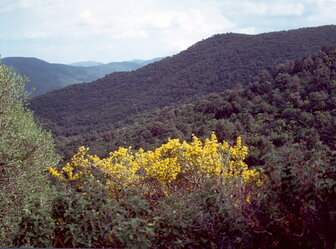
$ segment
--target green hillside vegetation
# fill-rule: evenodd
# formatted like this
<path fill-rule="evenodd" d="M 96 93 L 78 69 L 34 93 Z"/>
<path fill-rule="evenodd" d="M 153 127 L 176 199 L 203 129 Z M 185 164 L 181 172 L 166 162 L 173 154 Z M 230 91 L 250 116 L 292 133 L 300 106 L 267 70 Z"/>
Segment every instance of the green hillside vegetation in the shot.
<path fill-rule="evenodd" d="M 15 247 L 94 248 L 198 248 L 267 249 L 271 248 L 324 249 L 336 248 L 336 146 L 336 43 L 318 48 L 313 45 L 333 38 L 334 26 L 316 28 L 251 36 L 231 34 L 216 36 L 195 45 L 178 55 L 150 65 L 131 73 L 115 73 L 93 83 L 74 85 L 33 99 L 30 103 L 45 126 L 52 129 L 59 150 L 67 161 L 57 164 L 58 158 L 54 152 L 50 134 L 44 132 L 34 122 L 32 112 L 27 110 L 22 79 L 0 63 L 1 97 L 0 114 L 0 185 L 1 189 L 0 246 Z M 244 76 L 237 74 L 241 81 L 215 82 L 215 75 L 220 73 L 219 66 L 229 59 L 214 50 L 219 49 L 227 38 L 232 49 L 238 41 L 247 46 L 237 58 L 246 58 L 245 64 L 235 61 L 257 79 L 244 81 Z M 248 66 L 256 55 L 250 51 L 264 51 L 261 56 L 272 52 L 276 59 L 266 56 L 264 69 L 282 58 L 287 48 L 291 48 L 288 57 L 293 56 L 293 60 L 276 64 L 272 69 L 255 72 Z M 226 63 L 235 72 L 243 72 L 239 67 Z M 307 45 L 313 53 L 299 50 Z M 272 40 L 271 44 L 261 42 L 266 38 Z M 305 54 L 298 58 L 295 49 Z M 111 102 L 121 109 L 116 112 Z M 44 175 L 49 172 L 50 182 Z M 190 85 L 178 84 L 190 81 Z M 174 81 L 176 88 L 171 88 Z"/>
<path fill-rule="evenodd" d="M 64 155 L 68 157 L 73 154 L 79 145 L 90 145 L 95 153 L 103 155 L 120 145 L 141 145 L 148 149 L 147 144 L 159 145 L 169 136 L 174 137 L 189 138 L 192 132 L 202 136 L 201 128 L 205 133 L 211 131 L 200 121 L 184 121 L 176 128 L 168 123 L 159 121 L 138 124 L 137 126 L 152 127 L 141 132 L 126 128 L 116 131 L 116 128 L 120 128 L 132 122 L 134 117 L 168 105 L 172 106 L 185 102 L 192 103 L 210 93 L 218 93 L 236 85 L 244 86 L 258 78 L 258 71 L 267 68 L 272 75 L 276 61 L 283 61 L 302 57 L 312 51 L 317 51 L 325 44 L 336 42 L 336 26 L 325 26 L 316 28 L 309 28 L 290 31 L 268 33 L 259 35 L 251 35 L 229 34 L 217 35 L 198 43 L 177 55 L 152 64 L 132 72 L 114 73 L 92 83 L 75 85 L 33 98 L 30 107 L 41 118 L 46 128 L 51 130 L 56 138 L 59 150 Z M 236 112 L 244 107 L 245 103 L 237 107 L 232 102 L 236 97 L 224 101 L 229 102 L 226 113 Z M 171 116 L 171 120 L 178 119 L 179 113 L 167 113 L 162 116 Z M 226 121 L 221 121 L 216 131 L 225 126 Z M 188 123 L 192 126 L 199 127 L 200 131 L 195 128 L 191 129 L 187 128 Z M 204 111 L 197 114 L 202 117 L 209 114 Z M 218 99 L 219 103 L 213 103 L 215 106 L 220 103 L 222 97 L 213 97 Z M 180 111 L 189 113 L 188 109 Z M 222 118 L 218 112 L 217 117 Z M 141 136 L 149 138 L 142 139 Z"/>
<path fill-rule="evenodd" d="M 118 129 L 94 133 L 89 136 L 56 137 L 57 146 L 61 153 L 69 157 L 69 151 L 76 151 L 78 145 L 88 145 L 95 154 L 106 155 L 108 151 L 116 149 L 120 146 L 131 146 L 139 148 L 151 149 L 161 144 L 169 138 L 177 138 L 188 140 L 193 133 L 199 137 L 209 136 L 211 131 L 215 131 L 220 140 L 234 140 L 236 136 L 241 135 L 252 148 L 248 159 L 249 165 L 265 165 L 265 154 L 273 154 L 277 148 L 294 143 L 304 143 L 308 149 L 321 142 L 335 151 L 336 131 L 336 101 L 334 64 L 335 60 L 332 47 L 323 49 L 319 54 L 309 55 L 302 59 L 278 65 L 272 74 L 265 71 L 261 72 L 259 81 L 250 84 L 243 88 L 237 88 L 211 95 L 195 102 L 174 107 L 166 107 L 136 119 L 130 124 Z"/>
<path fill-rule="evenodd" d="M 211 95 L 196 102 L 175 107 L 166 107 L 130 126 L 117 130 L 110 142 L 116 141 L 133 143 L 135 148 L 153 146 L 152 151 L 127 147 L 114 150 L 103 159 L 89 154 L 87 148 L 81 147 L 68 163 L 59 167 L 48 167 L 57 187 L 47 199 L 32 198 L 21 217 L 21 222 L 14 238 L 15 246 L 30 245 L 37 247 L 98 247 L 127 248 L 203 248 L 265 249 L 272 248 L 324 249 L 335 248 L 336 208 L 335 130 L 336 126 L 336 45 L 324 47 L 320 52 L 285 64 L 280 64 L 270 73 L 264 71 L 260 73 L 259 80 L 246 86 Z M 167 136 L 188 138 L 192 142 L 186 142 L 181 139 L 171 139 L 160 144 Z M 208 139 L 191 138 L 191 132 Z"/>
<path fill-rule="evenodd" d="M 35 96 L 76 83 L 89 82 L 95 80 L 113 72 L 120 71 L 132 71 L 153 62 L 161 59 L 162 58 L 157 58 L 150 60 L 137 61 L 113 62 L 105 64 L 93 66 L 85 67 L 73 66 L 61 64 L 48 63 L 48 62 L 35 58 L 15 57 L 8 57 L 1 60 L 5 65 L 13 67 L 17 72 L 26 76 L 29 78 L 29 82 L 25 86 L 26 90 L 30 93 L 30 96 Z"/>
<path fill-rule="evenodd" d="M 174 107 L 166 107 L 155 112 L 145 118 L 139 118 L 132 124 L 112 131 L 99 134 L 81 142 L 93 148 L 97 146 L 100 151 L 121 146 L 132 146 L 150 149 L 166 141 L 169 137 L 173 138 L 188 139 L 193 134 L 200 137 L 209 136 L 211 131 L 215 131 L 220 140 L 233 140 L 240 134 L 248 145 L 253 146 L 249 160 L 249 165 L 262 165 L 266 162 L 262 159 L 267 153 L 274 154 L 274 149 L 294 143 L 302 143 L 308 148 L 312 148 L 321 142 L 332 150 L 336 150 L 336 82 L 335 67 L 336 61 L 335 46 L 326 47 L 317 54 L 308 55 L 302 59 L 278 65 L 272 74 L 265 71 L 261 72 L 258 81 L 250 84 L 243 88 L 237 88 L 214 94 L 195 102 Z"/>
<path fill-rule="evenodd" d="M 35 122 L 32 112 L 26 109 L 26 94 L 23 89 L 26 79 L 18 75 L 0 62 L 0 246 L 11 246 L 10 234 L 16 226 L 19 220 L 19 215 L 26 203 L 26 197 L 36 194 L 47 194 L 50 189 L 49 183 L 44 164 L 57 165 L 60 158 L 54 151 L 54 146 L 51 134 L 44 132 Z"/>

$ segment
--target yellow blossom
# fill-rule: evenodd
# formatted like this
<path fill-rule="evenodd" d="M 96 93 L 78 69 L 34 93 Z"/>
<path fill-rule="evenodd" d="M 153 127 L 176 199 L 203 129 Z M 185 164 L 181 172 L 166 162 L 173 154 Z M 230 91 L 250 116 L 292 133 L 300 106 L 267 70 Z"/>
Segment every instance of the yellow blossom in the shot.
<path fill-rule="evenodd" d="M 88 154 L 88 148 L 80 147 L 77 154 L 59 171 L 49 167 L 50 174 L 61 181 L 75 182 L 80 186 L 87 183 L 86 177 L 95 178 L 95 182 L 99 182 L 105 185 L 107 189 L 114 193 L 123 188 L 141 188 L 150 192 L 161 191 L 162 193 L 169 194 L 182 188 L 185 190 L 191 190 L 195 187 L 202 186 L 199 184 L 210 178 L 214 178 L 222 182 L 229 184 L 236 182 L 243 184 L 249 184 L 254 183 L 259 187 L 262 183 L 261 173 L 255 169 L 249 169 L 244 161 L 248 153 L 248 148 L 242 143 L 242 139 L 238 137 L 234 146 L 230 146 L 227 142 L 219 143 L 216 136 L 213 132 L 211 137 L 203 142 L 194 135 L 191 143 L 182 142 L 178 139 L 169 139 L 167 143 L 159 147 L 153 151 L 144 151 L 142 148 L 137 151 L 133 151 L 131 147 L 127 148 L 120 147 L 118 150 L 111 152 L 107 158 L 101 158 Z"/>

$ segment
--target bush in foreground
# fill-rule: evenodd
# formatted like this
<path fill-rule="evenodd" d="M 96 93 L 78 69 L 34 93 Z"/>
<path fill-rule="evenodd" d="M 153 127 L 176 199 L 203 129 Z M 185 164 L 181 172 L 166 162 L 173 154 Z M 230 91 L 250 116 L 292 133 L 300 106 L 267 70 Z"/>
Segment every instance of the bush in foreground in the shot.
<path fill-rule="evenodd" d="M 44 167 L 45 163 L 56 165 L 58 162 L 58 156 L 54 153 L 53 142 L 50 134 L 45 132 L 35 123 L 32 112 L 25 108 L 26 98 L 26 94 L 24 90 L 25 78 L 18 75 L 0 62 L 0 246 L 10 246 L 9 232 L 13 230 L 17 222 L 26 197 L 35 193 L 47 193 L 49 186 L 47 173 Z"/>
<path fill-rule="evenodd" d="M 235 162 L 232 151 L 241 151 L 235 155 L 246 155 L 246 147 L 238 141 L 236 145 L 223 148 L 226 143 L 219 144 L 213 136 L 203 143 L 194 138 L 194 142 L 201 151 L 212 151 L 211 153 L 199 154 L 200 161 L 206 165 L 207 160 L 216 159 L 206 167 L 195 164 L 189 174 L 183 174 L 183 181 L 179 181 L 182 169 L 168 183 L 159 181 L 161 174 L 148 174 L 140 168 L 132 177 L 136 185 L 128 184 L 124 189 L 105 180 L 122 179 L 117 175 L 130 176 L 116 171 L 114 175 L 103 166 L 101 161 L 107 160 L 112 170 L 114 164 L 120 166 L 124 161 L 125 172 L 133 172 L 131 164 L 140 158 L 138 153 L 151 155 L 156 152 L 135 152 L 120 149 L 110 154 L 110 159 L 98 159 L 82 150 L 61 170 L 50 169 L 52 174 L 62 182 L 47 201 L 32 197 L 30 204 L 26 206 L 15 242 L 17 246 L 29 244 L 39 247 L 101 247 L 124 248 L 230 248 L 259 249 L 276 248 L 303 248 L 327 249 L 336 247 L 335 230 L 335 199 L 336 173 L 334 168 L 335 154 L 322 145 L 309 152 L 303 145 L 293 145 L 280 149 L 276 154 L 266 155 L 268 164 L 263 173 L 257 170 L 248 169 L 242 162 L 244 156 Z M 187 165 L 192 156 L 186 156 L 187 148 L 193 148 L 176 141 L 172 140 L 157 149 L 166 158 L 176 158 L 174 168 L 182 161 L 181 168 Z M 220 174 L 207 175 L 202 169 L 209 168 L 214 169 L 214 162 L 222 162 Z M 238 172 L 233 166 L 237 163 L 242 166 Z M 147 168 L 156 167 L 154 161 L 152 166 L 147 163 Z M 248 174 L 251 178 L 246 178 L 245 172 L 254 172 Z M 118 157 L 120 151 L 124 151 L 123 155 Z M 222 155 L 222 160 L 218 160 L 218 155 Z"/>
<path fill-rule="evenodd" d="M 94 179 L 98 183 L 102 183 L 109 191 L 112 198 L 118 198 L 118 193 L 123 189 L 141 189 L 149 196 L 168 196 L 180 192 L 188 192 L 203 187 L 203 183 L 209 179 L 216 179 L 217 182 L 221 182 L 225 185 L 236 186 L 241 189 L 246 185 L 253 183 L 259 186 L 262 184 L 262 173 L 254 169 L 249 169 L 244 160 L 247 154 L 247 147 L 243 145 L 239 137 L 235 146 L 231 146 L 226 142 L 221 143 L 217 141 L 217 136 L 213 133 L 210 139 L 206 139 L 204 143 L 194 136 L 192 143 L 180 142 L 179 139 L 173 139 L 169 141 L 153 151 L 149 151 L 145 152 L 141 149 L 135 152 L 128 148 L 119 148 L 117 151 L 111 152 L 109 157 L 101 159 L 98 157 L 87 154 L 88 149 L 81 147 L 76 155 L 59 171 L 55 168 L 49 167 L 50 173 L 60 181 L 69 183 L 80 191 L 87 182 L 87 178 Z"/>
<path fill-rule="evenodd" d="M 242 212 L 262 185 L 265 176 L 257 169 L 249 169 L 243 161 L 248 152 L 239 137 L 235 146 L 230 146 L 227 142 L 219 143 L 214 133 L 210 138 L 203 142 L 194 136 L 192 143 L 181 142 L 177 139 L 171 140 L 154 151 L 145 152 L 141 150 L 134 152 L 130 149 L 121 148 L 103 159 L 88 154 L 86 148 L 80 148 L 78 153 L 60 171 L 49 166 L 50 173 L 64 185 L 54 193 L 50 199 L 42 202 L 33 198 L 31 204 L 26 208 L 22 218 L 21 228 L 15 239 L 17 245 L 32 244 L 36 246 L 79 247 L 108 247 L 143 248 L 181 248 L 198 246 L 203 247 L 209 244 L 214 248 L 218 245 L 234 244 L 247 238 L 244 234 L 245 225 L 241 222 Z M 236 236 L 236 240 L 229 237 Z"/>

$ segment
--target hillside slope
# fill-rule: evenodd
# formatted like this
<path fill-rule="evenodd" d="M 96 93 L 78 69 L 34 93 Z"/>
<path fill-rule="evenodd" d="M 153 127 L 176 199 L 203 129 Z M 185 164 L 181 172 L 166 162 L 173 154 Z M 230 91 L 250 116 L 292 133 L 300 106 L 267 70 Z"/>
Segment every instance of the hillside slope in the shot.
<path fill-rule="evenodd" d="M 328 47 L 324 47 L 318 54 L 308 55 L 301 59 L 278 65 L 272 74 L 265 71 L 260 72 L 259 80 L 239 89 L 232 89 L 210 95 L 195 102 L 174 107 L 166 107 L 149 114 L 140 116 L 133 123 L 120 128 L 86 134 L 79 136 L 70 136 L 58 135 L 56 139 L 59 149 L 64 155 L 69 156 L 81 145 L 89 146 L 95 154 L 106 155 L 120 146 L 137 148 L 152 149 L 165 142 L 170 138 L 179 138 L 183 140 L 189 140 L 193 134 L 199 137 L 208 137 L 213 130 L 220 140 L 235 141 L 237 136 L 241 136 L 250 147 L 249 157 L 247 161 L 250 166 L 264 165 L 268 155 L 274 156 L 284 148 L 292 144 L 300 144 L 308 150 L 325 146 L 332 151 L 336 149 L 336 45 Z"/>
<path fill-rule="evenodd" d="M 307 28 L 289 31 L 275 32 L 257 35 L 226 34 L 214 36 L 198 43 L 177 55 L 149 65 L 132 72 L 113 73 L 89 84 L 77 84 L 36 97 L 31 100 L 30 108 L 47 123 L 47 127 L 53 130 L 57 136 L 89 136 L 94 132 L 102 132 L 115 129 L 117 121 L 121 124 L 134 114 L 182 102 L 211 93 L 216 93 L 232 87 L 237 83 L 245 85 L 256 80 L 261 69 L 271 69 L 277 63 L 302 57 L 307 53 L 319 51 L 323 45 L 336 42 L 336 26 L 323 26 L 315 28 Z"/>
<path fill-rule="evenodd" d="M 150 149 L 166 141 L 169 137 L 187 140 L 194 134 L 199 137 L 208 137 L 213 130 L 220 140 L 234 141 L 237 136 L 242 136 L 245 142 L 251 146 L 250 161 L 249 165 L 255 165 L 262 164 L 263 160 L 261 157 L 269 153 L 276 153 L 271 150 L 295 143 L 299 143 L 310 149 L 321 143 L 332 150 L 336 150 L 336 45 L 328 47 L 324 47 L 318 54 L 308 55 L 303 58 L 277 66 L 272 75 L 265 71 L 260 73 L 259 80 L 241 89 L 231 89 L 220 93 L 212 94 L 192 104 L 187 104 L 174 107 L 166 107 L 147 117 L 143 117 L 132 124 L 113 131 L 102 133 L 94 139 L 89 138 L 81 143 L 88 145 L 106 147 L 105 152 L 123 146 L 141 147 L 146 149 Z"/>
<path fill-rule="evenodd" d="M 36 58 L 16 57 L 8 57 L 1 60 L 5 65 L 13 67 L 17 72 L 26 76 L 31 80 L 28 83 L 25 87 L 28 92 L 31 92 L 31 96 L 35 96 L 57 89 L 76 83 L 92 81 L 102 77 L 107 74 L 118 71 L 132 71 L 160 59 L 158 58 L 146 61 L 136 61 L 114 62 L 93 66 L 84 67 L 50 63 Z"/>

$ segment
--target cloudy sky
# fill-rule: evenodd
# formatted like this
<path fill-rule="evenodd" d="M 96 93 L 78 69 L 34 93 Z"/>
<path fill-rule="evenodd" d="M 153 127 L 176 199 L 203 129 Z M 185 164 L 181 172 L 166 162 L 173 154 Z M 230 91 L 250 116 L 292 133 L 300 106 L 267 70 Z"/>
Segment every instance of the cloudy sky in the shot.
<path fill-rule="evenodd" d="M 16 56 L 35 57 L 51 62 L 67 63 L 90 60 L 105 62 L 139 59 L 147 59 L 175 54 L 185 49 L 196 42 L 218 33 L 233 32 L 255 34 L 272 31 L 276 31 L 330 24 L 336 24 L 336 0 L 168 0 L 0 0 L 0 57 Z"/>

